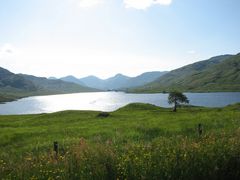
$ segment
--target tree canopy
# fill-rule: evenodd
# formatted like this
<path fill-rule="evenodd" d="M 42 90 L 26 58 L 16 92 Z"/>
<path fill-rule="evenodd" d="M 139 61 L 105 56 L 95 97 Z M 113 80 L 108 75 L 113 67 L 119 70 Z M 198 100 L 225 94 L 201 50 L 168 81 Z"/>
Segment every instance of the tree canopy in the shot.
<path fill-rule="evenodd" d="M 186 97 L 183 93 L 176 91 L 172 91 L 174 92 L 170 92 L 168 98 L 168 103 L 170 104 L 174 104 L 174 108 L 173 110 L 175 113 L 177 109 L 177 105 L 181 103 L 189 103 L 189 101 L 187 97 L 187 95 Z"/>

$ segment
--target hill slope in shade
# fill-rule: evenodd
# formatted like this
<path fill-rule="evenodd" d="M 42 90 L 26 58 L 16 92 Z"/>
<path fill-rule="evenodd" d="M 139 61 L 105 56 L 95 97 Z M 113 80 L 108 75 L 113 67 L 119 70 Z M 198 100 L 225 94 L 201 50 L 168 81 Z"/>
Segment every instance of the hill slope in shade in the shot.
<path fill-rule="evenodd" d="M 226 55 L 213 57 L 208 60 L 202 61 L 192 64 L 183 67 L 172 71 L 159 78 L 155 81 L 144 86 L 137 88 L 129 90 L 129 92 L 139 92 L 137 93 L 146 92 L 159 92 L 177 90 L 181 91 L 196 92 L 208 92 L 231 91 L 240 91 L 240 54 L 236 55 Z"/>
<path fill-rule="evenodd" d="M 5 69 L 0 67 L 0 90 L 6 90 L 6 92 L 10 89 L 19 89 L 23 90 L 28 91 L 36 90 L 36 88 L 32 82 L 25 79 L 19 75 L 17 75 Z"/>
<path fill-rule="evenodd" d="M 27 80 L 31 81 L 37 88 L 39 92 L 59 93 L 66 93 L 85 92 L 92 92 L 97 90 L 87 87 L 81 86 L 77 84 L 60 80 L 52 80 L 42 77 L 36 77 L 34 76 L 21 74 L 20 76 L 24 77 Z"/>
<path fill-rule="evenodd" d="M 61 80 L 55 80 L 27 75 L 19 74 L 15 74 L 3 68 L 0 68 L 0 102 L 10 101 L 19 98 L 28 96 L 39 95 L 43 95 L 58 94 L 67 93 L 88 92 L 92 92 L 97 90 L 95 89 L 78 85 L 73 83 L 67 82 L 65 82 Z"/>

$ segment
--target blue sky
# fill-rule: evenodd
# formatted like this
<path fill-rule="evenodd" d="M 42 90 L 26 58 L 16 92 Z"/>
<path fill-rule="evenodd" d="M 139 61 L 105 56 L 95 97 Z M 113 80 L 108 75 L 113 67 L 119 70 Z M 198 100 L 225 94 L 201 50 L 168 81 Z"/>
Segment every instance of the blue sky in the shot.
<path fill-rule="evenodd" d="M 118 73 L 134 76 L 146 71 L 158 71 L 171 70 L 196 61 L 207 59 L 215 55 L 228 54 L 235 54 L 240 52 L 240 0 L 234 0 L 145 0 L 23 0 L 0 0 L 0 66 L 8 69 L 16 73 L 23 73 L 41 76 L 54 76 L 59 77 L 71 74 L 80 77 L 92 74 L 105 78 Z"/>

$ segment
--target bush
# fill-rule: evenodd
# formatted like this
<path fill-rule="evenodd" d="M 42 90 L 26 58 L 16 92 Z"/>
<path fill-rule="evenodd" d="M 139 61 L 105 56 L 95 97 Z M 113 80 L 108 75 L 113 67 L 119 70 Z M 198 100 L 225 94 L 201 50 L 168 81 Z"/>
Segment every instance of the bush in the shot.
<path fill-rule="evenodd" d="M 102 112 L 98 114 L 98 117 L 109 117 L 111 115 L 107 112 Z"/>

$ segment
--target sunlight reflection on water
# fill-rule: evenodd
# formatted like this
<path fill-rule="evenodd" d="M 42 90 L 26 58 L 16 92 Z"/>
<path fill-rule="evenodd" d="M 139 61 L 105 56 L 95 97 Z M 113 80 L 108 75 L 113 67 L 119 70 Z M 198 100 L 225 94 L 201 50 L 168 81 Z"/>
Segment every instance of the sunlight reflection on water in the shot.
<path fill-rule="evenodd" d="M 136 102 L 149 103 L 157 105 L 163 107 L 169 107 L 167 100 L 168 94 L 164 94 L 160 93 L 156 94 L 127 94 L 120 92 L 98 92 L 96 93 L 86 93 L 66 94 L 60 95 L 40 96 L 24 98 L 17 101 L 5 103 L 0 105 L 0 114 L 27 114 L 44 113 L 60 111 L 65 110 L 90 110 L 109 111 L 113 111 L 121 107 L 130 103 Z M 235 103 L 240 101 L 240 93 L 185 93 L 190 100 L 190 104 L 194 105 L 210 107 L 220 107 Z"/>

